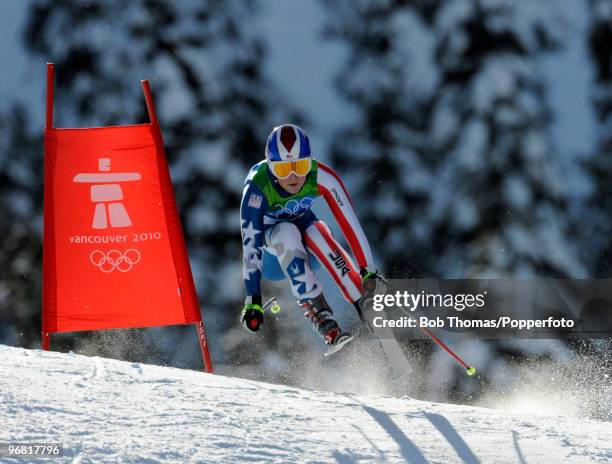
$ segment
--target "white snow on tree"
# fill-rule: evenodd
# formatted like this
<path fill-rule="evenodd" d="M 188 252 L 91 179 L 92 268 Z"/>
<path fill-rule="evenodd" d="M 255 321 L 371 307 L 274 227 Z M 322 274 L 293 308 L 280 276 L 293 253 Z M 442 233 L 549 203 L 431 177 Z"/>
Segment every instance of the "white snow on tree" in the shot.
<path fill-rule="evenodd" d="M 326 2 L 330 12 L 328 24 L 329 35 L 350 45 L 352 53 L 337 79 L 338 90 L 355 105 L 359 123 L 339 130 L 334 148 L 334 159 L 352 178 L 352 187 L 362 199 L 358 204 L 370 237 L 378 237 L 375 245 L 389 275 L 430 277 L 489 276 L 519 276 L 580 277 L 586 273 L 576 246 L 567 210 L 572 194 L 572 177 L 580 175 L 576 160 L 558 150 L 550 136 L 551 117 L 537 60 L 545 53 L 556 50 L 563 36 L 563 22 L 553 9 L 537 2 L 455 0 L 440 2 L 339 1 Z"/>
<path fill-rule="evenodd" d="M 612 230 L 610 226 L 612 215 L 612 186 L 610 182 L 610 173 L 612 173 L 612 50 L 610 46 L 612 42 L 612 3 L 604 0 L 590 0 L 592 20 L 589 35 L 589 48 L 593 61 L 595 78 L 593 100 L 596 115 L 599 126 L 597 131 L 599 138 L 596 151 L 587 163 L 590 171 L 594 178 L 595 186 L 591 200 L 591 209 L 587 225 L 589 234 L 585 236 L 584 245 L 586 250 L 592 250 L 591 256 L 596 276 L 600 278 L 612 278 Z"/>

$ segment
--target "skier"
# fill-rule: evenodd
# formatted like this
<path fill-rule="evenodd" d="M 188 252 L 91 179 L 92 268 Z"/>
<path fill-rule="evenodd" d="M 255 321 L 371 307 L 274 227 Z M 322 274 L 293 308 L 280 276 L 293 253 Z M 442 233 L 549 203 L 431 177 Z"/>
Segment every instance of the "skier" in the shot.
<path fill-rule="evenodd" d="M 328 166 L 314 159 L 311 154 L 309 138 L 301 128 L 292 124 L 283 124 L 273 129 L 268 138 L 265 149 L 265 158 L 250 169 L 244 185 L 240 212 L 243 249 L 243 274 L 247 295 L 242 313 L 242 325 L 249 330 L 257 333 L 264 320 L 261 292 L 261 279 L 280 280 L 287 277 L 294 295 L 317 331 L 330 347 L 330 352 L 338 349 L 352 338 L 351 334 L 343 333 L 333 317 L 333 312 L 322 294 L 322 286 L 313 271 L 323 265 L 340 289 L 345 298 L 359 309 L 358 301 L 362 297 L 364 282 L 370 286 L 378 280 L 385 280 L 374 267 L 370 247 L 356 216 L 348 193 L 338 175 Z M 310 208 L 317 196 L 323 196 L 331 210 L 359 265 L 359 272 L 352 260 L 334 238 L 326 224 L 317 218 Z"/>

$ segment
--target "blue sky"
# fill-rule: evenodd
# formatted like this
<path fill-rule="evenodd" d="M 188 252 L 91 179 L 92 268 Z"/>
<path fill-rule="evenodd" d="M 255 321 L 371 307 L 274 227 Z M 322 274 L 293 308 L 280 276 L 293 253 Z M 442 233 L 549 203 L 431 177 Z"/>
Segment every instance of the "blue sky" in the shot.
<path fill-rule="evenodd" d="M 42 128 L 44 124 L 44 96 L 43 92 L 46 69 L 44 60 L 39 63 L 34 62 L 31 58 L 25 55 L 21 46 L 21 36 L 29 1 L 19 0 L 1 0 L 0 5 L 0 59 L 2 63 L 0 70 L 0 106 L 4 108 L 16 99 L 24 101 L 32 108 L 39 108 L 40 114 L 40 123 L 32 122 Z"/>
<path fill-rule="evenodd" d="M 553 132 L 558 148 L 581 153 L 588 152 L 593 148 L 596 134 L 594 116 L 592 112 L 590 89 L 592 78 L 591 65 L 589 56 L 586 30 L 588 26 L 589 16 L 586 2 L 581 0 L 556 0 L 568 21 L 567 48 L 563 51 L 548 57 L 542 62 L 542 69 L 549 83 L 548 96 L 556 118 L 553 127 Z"/>

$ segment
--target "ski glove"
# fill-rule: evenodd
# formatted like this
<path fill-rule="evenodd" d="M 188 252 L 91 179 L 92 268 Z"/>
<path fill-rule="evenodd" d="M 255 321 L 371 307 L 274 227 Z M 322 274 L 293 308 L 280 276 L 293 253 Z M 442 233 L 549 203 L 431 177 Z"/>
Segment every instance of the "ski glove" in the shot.
<path fill-rule="evenodd" d="M 242 317 L 241 322 L 244 328 L 254 333 L 258 331 L 261 327 L 264 321 L 264 311 L 261 305 L 252 303 L 245 305 L 242 311 Z"/>
<path fill-rule="evenodd" d="M 362 277 L 362 285 L 365 291 L 369 293 L 383 293 L 386 289 L 387 285 L 387 281 L 385 277 L 381 274 L 374 268 L 369 266 L 361 268 L 360 273 Z"/>

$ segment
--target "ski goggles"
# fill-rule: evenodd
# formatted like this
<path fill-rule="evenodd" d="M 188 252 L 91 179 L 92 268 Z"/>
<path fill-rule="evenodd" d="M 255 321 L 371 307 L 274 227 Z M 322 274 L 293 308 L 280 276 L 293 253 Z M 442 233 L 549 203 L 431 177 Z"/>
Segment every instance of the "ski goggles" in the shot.
<path fill-rule="evenodd" d="M 292 173 L 301 177 L 307 175 L 311 169 L 311 158 L 305 158 L 294 161 L 271 161 L 270 166 L 273 173 L 277 178 L 284 179 L 288 178 Z"/>

